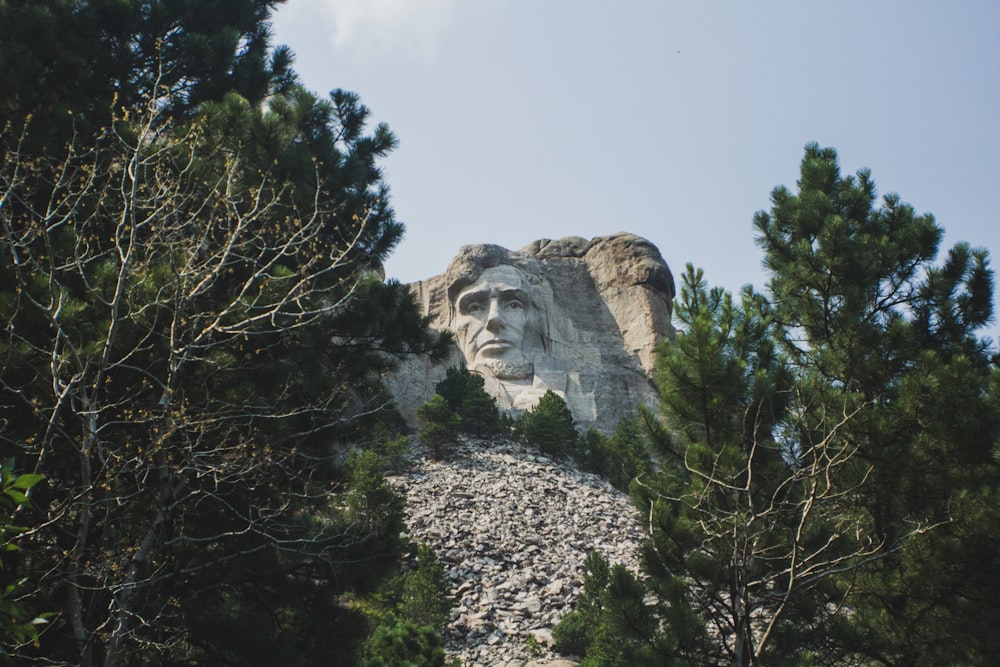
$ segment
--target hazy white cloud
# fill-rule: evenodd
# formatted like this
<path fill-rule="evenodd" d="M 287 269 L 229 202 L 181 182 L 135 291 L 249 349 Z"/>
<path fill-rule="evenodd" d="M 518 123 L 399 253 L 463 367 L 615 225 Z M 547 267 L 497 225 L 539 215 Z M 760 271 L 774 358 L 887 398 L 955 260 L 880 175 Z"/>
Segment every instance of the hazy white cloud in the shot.
<path fill-rule="evenodd" d="M 308 24 L 315 30 L 317 22 L 321 22 L 323 31 L 328 35 L 331 45 L 338 51 L 356 51 L 362 54 L 386 54 L 429 57 L 435 54 L 439 41 L 455 19 L 462 0 L 291 0 L 279 11 L 278 22 L 287 21 L 301 26 Z"/>

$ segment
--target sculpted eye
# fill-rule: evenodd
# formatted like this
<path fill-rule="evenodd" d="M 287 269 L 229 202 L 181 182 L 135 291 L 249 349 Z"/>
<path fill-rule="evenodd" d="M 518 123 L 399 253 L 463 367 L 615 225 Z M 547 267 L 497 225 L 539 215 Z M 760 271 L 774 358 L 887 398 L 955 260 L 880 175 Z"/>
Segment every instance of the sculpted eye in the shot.
<path fill-rule="evenodd" d="M 465 312 L 469 314 L 475 314 L 481 312 L 483 308 L 482 304 L 478 302 L 470 302 L 465 307 Z"/>
<path fill-rule="evenodd" d="M 521 301 L 515 299 L 510 301 L 506 305 L 507 308 L 513 310 L 523 310 L 523 305 Z"/>

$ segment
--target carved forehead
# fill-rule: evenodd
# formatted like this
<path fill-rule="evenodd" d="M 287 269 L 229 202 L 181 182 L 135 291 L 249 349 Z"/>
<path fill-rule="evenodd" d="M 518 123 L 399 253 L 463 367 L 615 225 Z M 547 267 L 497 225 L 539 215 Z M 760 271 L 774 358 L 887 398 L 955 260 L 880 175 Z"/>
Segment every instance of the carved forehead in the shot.
<path fill-rule="evenodd" d="M 515 291 L 525 292 L 528 287 L 528 283 L 523 273 L 515 267 L 510 265 L 500 265 L 483 270 L 479 277 L 460 292 L 460 297 L 473 292 L 490 292 L 497 293 Z"/>
<path fill-rule="evenodd" d="M 456 299 L 456 306 L 462 311 L 470 303 L 491 297 L 503 297 L 522 300 L 527 303 L 530 299 L 527 292 L 528 284 L 519 270 L 511 266 L 498 266 L 485 270 L 475 281 L 460 292 Z"/>
<path fill-rule="evenodd" d="M 492 269 L 504 267 L 504 271 L 518 272 L 521 289 L 527 292 L 532 292 L 534 288 L 541 284 L 541 268 L 536 259 L 529 256 L 512 252 L 500 246 L 490 245 L 464 247 L 449 266 L 445 274 L 445 283 L 449 303 L 455 303 L 460 293 L 478 281 L 483 274 Z"/>

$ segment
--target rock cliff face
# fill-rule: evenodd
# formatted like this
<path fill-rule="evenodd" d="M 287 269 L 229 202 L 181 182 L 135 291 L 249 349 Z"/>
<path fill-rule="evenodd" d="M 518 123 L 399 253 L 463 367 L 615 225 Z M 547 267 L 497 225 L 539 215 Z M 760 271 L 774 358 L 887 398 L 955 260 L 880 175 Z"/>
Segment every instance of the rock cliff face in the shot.
<path fill-rule="evenodd" d="M 423 360 L 408 361 L 388 382 L 404 415 L 411 420 L 417 408 L 430 397 L 448 367 L 462 362 L 486 379 L 486 390 L 496 397 L 500 406 L 515 413 L 532 407 L 549 388 L 564 397 L 580 427 L 611 431 L 621 417 L 631 415 L 640 403 L 655 405 L 656 397 L 650 381 L 656 345 L 673 334 L 670 321 L 675 282 L 657 247 L 637 235 L 621 233 L 589 240 L 578 237 L 536 241 L 516 252 L 494 245 L 464 246 L 443 274 L 412 285 L 416 297 L 435 328 L 454 332 L 457 348 L 445 363 L 432 365 Z"/>

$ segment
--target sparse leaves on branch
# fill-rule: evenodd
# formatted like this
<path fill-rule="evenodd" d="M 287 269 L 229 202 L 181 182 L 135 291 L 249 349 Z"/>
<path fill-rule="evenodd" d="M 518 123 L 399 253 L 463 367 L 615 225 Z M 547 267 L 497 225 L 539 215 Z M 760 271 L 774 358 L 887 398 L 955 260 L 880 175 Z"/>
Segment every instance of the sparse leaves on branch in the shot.
<path fill-rule="evenodd" d="M 200 665 L 250 648 L 227 641 L 233 624 L 263 621 L 250 599 L 297 619 L 310 604 L 342 616 L 330 599 L 398 554 L 398 512 L 392 492 L 366 497 L 364 506 L 344 508 L 345 478 L 338 461 L 337 438 L 387 407 L 377 377 L 399 355 L 442 350 L 404 286 L 383 283 L 376 271 L 401 234 L 375 161 L 395 144 L 387 128 L 365 135 L 368 112 L 353 95 L 337 92 L 326 102 L 291 84 L 274 81 L 267 106 L 230 88 L 208 96 L 209 81 L 177 80 L 165 54 L 134 75 L 149 81 L 116 100 L 103 126 L 96 111 L 56 150 L 50 140 L 63 133 L 29 112 L 1 129 L 0 154 L 0 404 L 4 406 L 0 451 L 47 480 L 35 499 L 47 520 L 23 540 L 19 569 L 32 583 L 25 596 L 29 610 L 59 613 L 24 657 L 60 664 L 137 664 L 153 655 Z M 289 605 L 284 591 L 302 590 L 298 608 Z M 293 623 L 257 633 L 292 633 Z M 349 571 L 348 561 L 369 564 Z"/>

